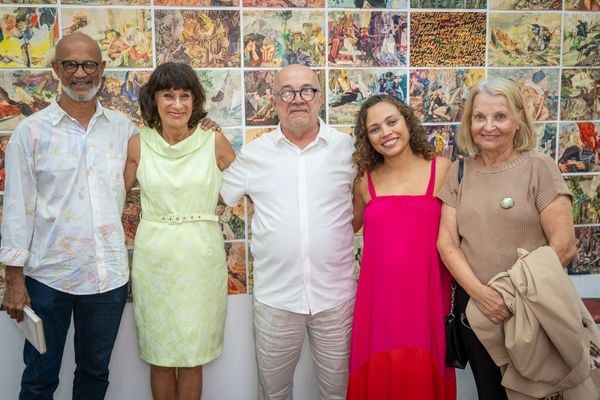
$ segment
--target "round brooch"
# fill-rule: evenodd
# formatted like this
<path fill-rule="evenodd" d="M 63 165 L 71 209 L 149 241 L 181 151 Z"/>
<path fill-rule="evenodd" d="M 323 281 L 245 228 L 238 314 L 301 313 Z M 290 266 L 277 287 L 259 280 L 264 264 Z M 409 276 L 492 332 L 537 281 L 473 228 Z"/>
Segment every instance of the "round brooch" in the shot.
<path fill-rule="evenodd" d="M 514 205 L 514 199 L 511 197 L 507 197 L 509 196 L 502 198 L 500 201 L 500 206 L 504 209 L 509 209 L 513 207 Z"/>

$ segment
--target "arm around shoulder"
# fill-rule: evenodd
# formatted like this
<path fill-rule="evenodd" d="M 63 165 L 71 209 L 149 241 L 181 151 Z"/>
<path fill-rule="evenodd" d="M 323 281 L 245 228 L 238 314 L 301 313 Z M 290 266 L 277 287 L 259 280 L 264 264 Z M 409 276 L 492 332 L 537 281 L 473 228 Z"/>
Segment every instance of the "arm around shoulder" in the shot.
<path fill-rule="evenodd" d="M 137 179 L 136 178 L 137 169 L 139 165 L 141 151 L 140 138 L 140 134 L 136 134 L 130 138 L 128 142 L 127 158 L 125 167 L 124 176 L 125 188 L 128 193 L 136 183 Z"/>

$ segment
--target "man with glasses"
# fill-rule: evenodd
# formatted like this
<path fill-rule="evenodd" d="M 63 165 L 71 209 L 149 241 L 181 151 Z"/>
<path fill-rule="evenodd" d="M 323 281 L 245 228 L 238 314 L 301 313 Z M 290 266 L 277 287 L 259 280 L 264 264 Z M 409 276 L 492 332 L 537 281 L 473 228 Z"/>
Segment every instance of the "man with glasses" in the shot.
<path fill-rule="evenodd" d="M 62 93 L 46 108 L 25 119 L 15 129 L 6 150 L 7 185 L 4 195 L 4 215 L 1 234 L 0 262 L 6 265 L 6 290 L 1 305 L 13 319 L 23 320 L 23 306 L 30 305 L 43 321 L 48 352 L 40 354 L 29 342 L 25 342 L 24 355 L 25 367 L 22 377 L 19 399 L 51 399 L 59 381 L 59 374 L 65 342 L 72 316 L 75 330 L 74 338 L 76 367 L 73 384 L 72 399 L 87 400 L 103 399 L 108 386 L 108 366 L 127 296 L 128 268 L 124 234 L 121 219 L 125 195 L 123 172 L 128 139 L 136 132 L 135 126 L 119 113 L 103 108 L 96 99 L 105 65 L 96 41 L 81 33 L 72 33 L 58 42 L 52 67 L 62 83 Z"/>
<path fill-rule="evenodd" d="M 352 166 L 353 139 L 328 126 L 318 117 L 323 100 L 318 77 L 309 67 L 290 64 L 275 75 L 272 102 L 280 121 L 278 128 L 243 146 L 235 162 L 225 171 L 221 194 L 226 203 L 232 206 L 246 193 L 254 203 L 251 247 L 254 258 L 254 330 L 259 381 L 259 399 L 292 399 L 294 372 L 307 331 L 318 380 L 321 400 L 345 399 L 348 371 L 348 360 L 355 289 L 353 263 L 352 188 L 355 172 Z"/>

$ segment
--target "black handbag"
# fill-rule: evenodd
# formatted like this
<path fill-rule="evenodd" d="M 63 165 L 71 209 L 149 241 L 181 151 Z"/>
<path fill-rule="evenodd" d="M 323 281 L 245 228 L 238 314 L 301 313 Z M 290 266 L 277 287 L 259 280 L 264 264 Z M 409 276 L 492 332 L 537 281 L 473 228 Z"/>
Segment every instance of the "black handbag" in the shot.
<path fill-rule="evenodd" d="M 447 366 L 456 368 L 465 369 L 468 360 L 462 339 L 461 328 L 461 321 L 459 316 L 455 314 L 455 301 L 456 283 L 453 279 L 452 283 L 451 300 L 451 305 L 449 314 L 445 317 L 446 349 L 446 353 L 445 358 Z"/>
<path fill-rule="evenodd" d="M 450 311 L 445 320 L 446 346 L 446 354 L 445 358 L 447 366 L 456 368 L 465 369 L 468 360 L 462 339 L 461 328 L 461 321 L 459 316 L 455 312 L 456 305 L 455 296 L 457 285 L 456 281 L 452 279 L 451 292 L 451 296 Z M 461 157 L 459 161 L 458 171 L 457 176 L 459 184 L 462 180 L 464 165 L 464 161 Z"/>

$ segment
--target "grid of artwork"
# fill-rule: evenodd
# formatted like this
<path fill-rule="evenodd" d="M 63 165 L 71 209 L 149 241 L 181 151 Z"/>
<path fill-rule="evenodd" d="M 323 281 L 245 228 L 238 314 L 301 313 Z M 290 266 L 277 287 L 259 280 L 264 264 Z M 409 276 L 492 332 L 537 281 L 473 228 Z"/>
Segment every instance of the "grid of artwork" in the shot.
<path fill-rule="evenodd" d="M 81 30 L 98 41 L 107 64 L 105 84 L 99 98 L 104 105 L 122 111 L 137 124 L 142 124 L 137 105 L 139 89 L 155 66 L 166 61 L 185 62 L 195 68 L 207 92 L 207 109 L 210 117 L 221 124 L 235 149 L 272 129 L 279 122 L 270 103 L 275 69 L 296 62 L 315 67 L 326 98 L 321 117 L 350 135 L 358 108 L 369 95 L 386 92 L 408 102 L 419 116 L 437 153 L 452 158 L 455 153 L 454 138 L 469 88 L 485 76 L 500 76 L 515 80 L 527 99 L 527 107 L 538 123 L 540 150 L 555 158 L 574 195 L 573 212 L 579 251 L 570 273 L 600 273 L 600 63 L 600 0 L 355 0 L 15 0 L 0 0 L 0 192 L 4 183 L 4 148 L 12 130 L 21 119 L 47 106 L 60 87 L 50 68 L 53 46 L 62 35 Z M 252 262 L 249 246 L 252 205 L 244 201 L 232 209 L 220 203 L 217 210 L 226 243 L 230 276 L 230 294 L 252 292 Z M 139 219 L 139 193 L 134 191 L 128 200 L 123 219 L 131 248 Z M 361 237 L 357 237 L 357 257 L 360 253 Z"/>

